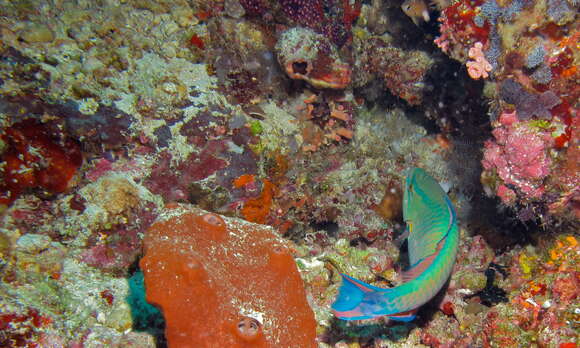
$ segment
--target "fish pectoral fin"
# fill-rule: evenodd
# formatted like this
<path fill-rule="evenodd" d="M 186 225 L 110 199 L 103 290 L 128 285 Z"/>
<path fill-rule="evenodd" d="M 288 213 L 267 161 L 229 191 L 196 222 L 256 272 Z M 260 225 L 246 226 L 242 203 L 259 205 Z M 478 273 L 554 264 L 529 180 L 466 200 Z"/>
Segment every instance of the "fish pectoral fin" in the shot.
<path fill-rule="evenodd" d="M 409 322 L 415 319 L 418 311 L 418 308 L 415 309 L 387 316 L 389 318 L 396 321 Z"/>

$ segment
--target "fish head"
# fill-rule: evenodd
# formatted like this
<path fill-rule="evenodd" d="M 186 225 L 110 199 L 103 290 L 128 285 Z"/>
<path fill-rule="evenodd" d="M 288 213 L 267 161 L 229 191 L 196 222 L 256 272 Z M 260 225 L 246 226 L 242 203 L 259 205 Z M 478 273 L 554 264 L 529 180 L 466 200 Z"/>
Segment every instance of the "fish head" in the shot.
<path fill-rule="evenodd" d="M 412 19 L 414 23 L 418 25 L 418 24 L 421 19 L 427 22 L 430 20 L 429 9 L 427 3 L 423 0 L 405 0 L 401 6 L 402 9 L 405 14 Z"/>
<path fill-rule="evenodd" d="M 413 211 L 412 207 L 416 200 L 416 193 L 415 189 L 416 181 L 416 173 L 419 168 L 409 168 L 406 173 L 405 177 L 406 177 L 404 185 L 403 200 L 403 216 L 405 221 L 409 221 L 413 219 L 408 215 Z"/>
<path fill-rule="evenodd" d="M 418 221 L 425 213 L 429 211 L 432 201 L 437 200 L 439 204 L 444 205 L 446 204 L 444 200 L 446 196 L 438 182 L 434 179 L 424 170 L 420 168 L 411 168 L 407 171 L 403 196 L 403 217 L 406 222 L 414 221 Z M 413 226 L 409 226 L 410 230 Z"/>

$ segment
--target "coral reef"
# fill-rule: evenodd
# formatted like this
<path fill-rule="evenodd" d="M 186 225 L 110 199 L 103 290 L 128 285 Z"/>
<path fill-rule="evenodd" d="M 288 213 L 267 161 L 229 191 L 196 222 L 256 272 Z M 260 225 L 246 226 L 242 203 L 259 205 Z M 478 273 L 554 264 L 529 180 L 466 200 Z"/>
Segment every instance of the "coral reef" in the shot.
<path fill-rule="evenodd" d="M 189 334 L 214 334 L 196 346 L 357 347 L 575 347 L 578 343 L 578 220 L 580 216 L 578 46 L 578 2 L 567 0 L 439 0 L 432 9 L 422 0 L 412 2 L 372 0 L 63 1 L 31 0 L 0 2 L 0 347 L 161 347 L 179 345 L 180 326 Z M 381 288 L 399 285 L 408 263 L 402 235 L 402 175 L 408 167 L 422 167 L 441 183 L 456 208 L 462 236 L 457 263 L 447 288 L 410 323 L 388 323 L 384 320 L 348 323 L 335 319 L 329 309 L 336 295 L 342 270 Z M 171 289 L 200 306 L 167 307 L 176 297 L 164 293 Z M 226 228 L 221 243 L 213 228 L 202 228 L 218 221 Z M 193 308 L 200 313 L 185 320 L 174 312 Z M 195 254 L 199 265 L 181 262 Z M 166 261 L 170 271 L 156 267 Z"/>
<path fill-rule="evenodd" d="M 574 310 L 572 304 L 578 296 L 575 292 L 577 279 L 573 265 L 577 262 L 575 252 L 578 247 L 576 238 L 568 235 L 546 244 L 542 252 L 535 249 L 517 249 L 497 258 L 482 237 L 476 236 L 467 242 L 463 239 L 454 273 L 448 288 L 438 301 L 439 305 L 420 311 L 419 327 L 411 324 L 391 325 L 379 322 L 345 326 L 331 321 L 324 298 L 329 286 L 336 289 L 339 283 L 339 276 L 328 271 L 319 257 L 305 256 L 298 261 L 303 267 L 307 284 L 317 300 L 314 305 L 316 314 L 325 320 L 320 322 L 329 328 L 326 334 L 320 337 L 323 347 L 341 347 L 349 341 L 373 347 L 407 345 L 436 347 L 443 346 L 505 346 L 514 347 L 539 342 L 547 346 L 574 344 L 576 327 L 569 319 Z M 326 255 L 336 264 L 359 272 L 357 276 L 379 286 L 399 281 L 387 272 L 382 273 L 370 262 L 360 266 L 356 260 L 373 260 L 376 256 L 376 248 L 370 247 L 365 251 L 358 251 L 339 240 L 333 247 L 339 254 L 330 253 Z M 543 332 L 558 332 L 556 336 Z M 387 262 L 384 267 L 388 270 L 391 266 Z M 493 263 L 502 261 L 503 266 Z"/>
<path fill-rule="evenodd" d="M 528 129 L 520 139 L 512 138 L 512 149 L 521 155 L 539 156 L 538 163 L 544 161 L 548 167 L 541 169 L 542 173 L 516 173 L 522 164 L 517 161 L 509 161 L 502 165 L 493 158 L 497 148 L 493 149 L 490 141 L 485 144 L 486 154 L 483 163 L 485 172 L 482 178 L 484 185 L 489 186 L 501 200 L 524 216 L 523 212 L 534 201 L 535 209 L 544 222 L 573 219 L 577 214 L 575 204 L 568 199 L 578 194 L 577 189 L 557 184 L 561 177 L 568 177 L 567 170 L 559 163 L 569 163 L 574 150 L 568 151 L 577 141 L 572 135 L 576 128 L 577 110 L 579 93 L 575 87 L 578 74 L 576 67 L 578 56 L 573 54 L 570 43 L 578 38 L 578 23 L 574 20 L 578 6 L 564 1 L 516 1 L 500 2 L 489 1 L 456 1 L 449 4 L 442 4 L 440 35 L 434 42 L 449 56 L 466 64 L 468 74 L 473 78 L 489 78 L 488 94 L 493 106 L 491 113 L 494 128 L 493 134 L 497 141 L 503 142 L 505 132 Z M 515 109 L 520 124 L 508 129 L 501 119 L 503 115 L 510 113 Z M 517 151 L 515 142 L 519 142 L 522 147 L 538 149 L 527 154 Z M 532 189 L 529 180 L 536 181 L 536 190 Z M 509 174 L 500 167 L 509 168 Z M 539 140 L 532 133 L 544 138 Z"/>
<path fill-rule="evenodd" d="M 174 206 L 161 213 L 160 219 L 150 227 L 145 238 L 145 255 L 140 262 L 144 272 L 148 301 L 160 307 L 167 323 L 166 336 L 169 347 L 212 347 L 217 346 L 240 347 L 289 347 L 295 345 L 302 347 L 315 347 L 316 325 L 312 311 L 307 303 L 302 281 L 288 247 L 271 229 L 237 220 L 225 219 L 221 216 L 185 206 Z"/>

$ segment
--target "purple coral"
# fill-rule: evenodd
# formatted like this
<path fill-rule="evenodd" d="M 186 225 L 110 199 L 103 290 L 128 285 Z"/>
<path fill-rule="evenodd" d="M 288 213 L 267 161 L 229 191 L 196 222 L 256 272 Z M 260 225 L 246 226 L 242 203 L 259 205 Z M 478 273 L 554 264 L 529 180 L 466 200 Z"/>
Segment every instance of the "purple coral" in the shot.
<path fill-rule="evenodd" d="M 298 23 L 311 27 L 321 23 L 324 18 L 324 8 L 322 0 L 280 0 L 279 2 L 282 9 L 288 18 Z"/>
<path fill-rule="evenodd" d="M 551 119 L 550 109 L 551 109 L 562 102 L 555 93 L 551 91 L 547 91 L 540 94 L 534 94 L 529 92 L 514 79 L 508 78 L 502 84 L 500 90 L 500 97 L 506 102 L 515 106 L 520 119 L 525 120 L 529 119 L 534 116 L 546 119 Z"/>
<path fill-rule="evenodd" d="M 81 260 L 87 264 L 113 274 L 123 274 L 136 259 L 141 251 L 141 243 L 138 237 L 139 229 L 126 229 L 121 228 L 117 230 L 101 232 L 101 238 L 105 240 L 104 242 L 98 240 L 98 236 L 91 236 L 88 244 L 95 244 L 84 250 L 81 256 Z"/>
<path fill-rule="evenodd" d="M 557 23 L 563 20 L 567 17 L 574 17 L 575 10 L 573 10 L 565 0 L 548 0 L 548 6 L 547 13 L 549 17 Z"/>
<path fill-rule="evenodd" d="M 547 65 L 543 64 L 533 72 L 530 76 L 533 80 L 540 84 L 547 84 L 552 80 L 553 76 L 551 70 Z"/>
<path fill-rule="evenodd" d="M 243 7 L 248 15 L 253 16 L 260 16 L 267 12 L 269 8 L 267 4 L 265 4 L 264 0 L 239 0 L 240 3 Z"/>

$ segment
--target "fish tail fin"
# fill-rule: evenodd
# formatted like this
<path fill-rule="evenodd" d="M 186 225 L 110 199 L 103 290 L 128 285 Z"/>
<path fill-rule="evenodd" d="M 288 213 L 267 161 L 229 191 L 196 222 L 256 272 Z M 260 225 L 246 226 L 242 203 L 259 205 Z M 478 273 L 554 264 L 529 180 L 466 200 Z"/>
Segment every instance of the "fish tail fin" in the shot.
<path fill-rule="evenodd" d="M 365 313 L 364 309 L 361 308 L 361 304 L 368 295 L 383 289 L 377 288 L 347 275 L 341 273 L 341 275 L 343 280 L 337 297 L 332 306 L 335 316 L 344 320 L 358 320 L 376 317 L 370 313 Z"/>
<path fill-rule="evenodd" d="M 397 321 L 409 322 L 415 319 L 418 308 L 401 312 L 397 312 L 395 308 L 388 306 L 387 303 L 392 303 L 392 299 L 401 295 L 396 288 L 385 289 L 376 287 L 349 276 L 341 273 L 342 281 L 338 296 L 332 306 L 333 311 L 336 317 L 343 320 L 358 320 L 369 319 L 384 316 Z"/>

